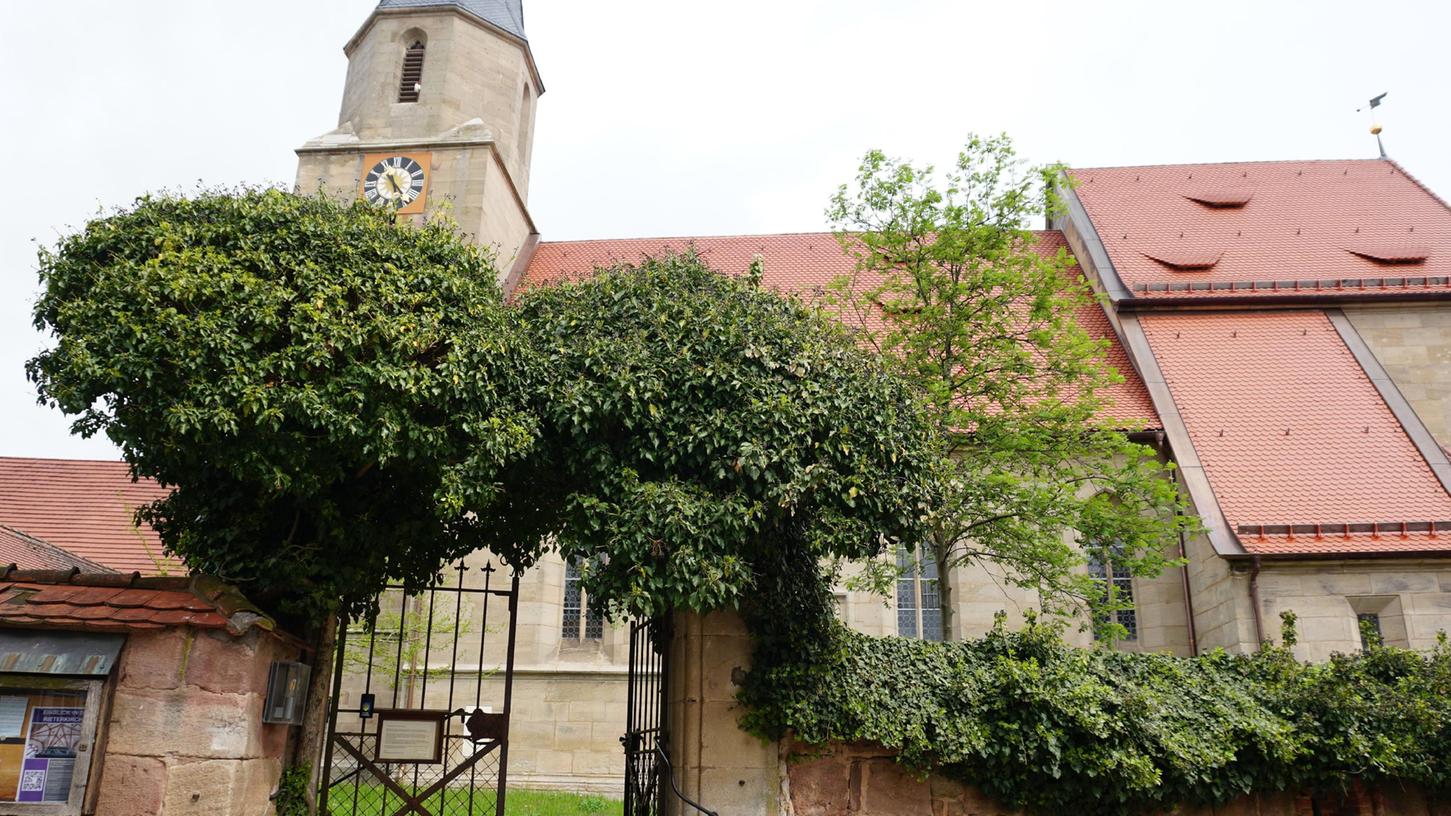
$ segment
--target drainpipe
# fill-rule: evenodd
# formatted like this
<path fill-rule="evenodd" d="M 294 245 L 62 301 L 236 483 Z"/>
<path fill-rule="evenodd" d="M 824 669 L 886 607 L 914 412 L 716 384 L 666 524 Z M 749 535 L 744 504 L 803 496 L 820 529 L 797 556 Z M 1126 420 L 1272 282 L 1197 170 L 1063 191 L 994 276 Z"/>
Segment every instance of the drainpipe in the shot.
<path fill-rule="evenodd" d="M 1258 554 L 1252 557 L 1249 587 L 1249 593 L 1252 606 L 1256 637 L 1256 651 L 1260 650 L 1266 640 L 1261 612 L 1260 597 L 1258 579 L 1261 567 L 1261 559 Z"/>
<path fill-rule="evenodd" d="M 1181 583 L 1185 605 L 1187 626 L 1187 634 L 1190 656 L 1198 656 L 1196 617 L 1193 604 L 1188 565 L 1186 541 L 1186 533 L 1181 529 L 1179 533 L 1178 554 L 1181 561 Z M 1176 515 L 1180 515 L 1176 509 Z"/>
<path fill-rule="evenodd" d="M 1183 562 L 1181 566 L 1181 585 L 1186 614 L 1188 644 L 1191 656 L 1198 656 L 1196 615 L 1193 604 L 1187 553 L 1186 532 L 1181 528 L 1178 537 L 1178 557 Z M 1166 434 L 1160 430 L 1154 433 L 1154 441 L 1159 450 L 1163 451 L 1168 461 L 1175 461 L 1173 450 L 1166 443 Z M 1175 516 L 1183 515 L 1176 507 Z"/>

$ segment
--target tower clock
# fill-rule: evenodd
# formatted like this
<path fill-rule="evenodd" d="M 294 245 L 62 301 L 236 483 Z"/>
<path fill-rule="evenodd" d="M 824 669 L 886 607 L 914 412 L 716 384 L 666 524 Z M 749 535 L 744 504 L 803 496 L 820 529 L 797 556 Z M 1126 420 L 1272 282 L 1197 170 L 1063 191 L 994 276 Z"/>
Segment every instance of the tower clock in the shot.
<path fill-rule="evenodd" d="M 391 208 L 401 214 L 419 213 L 424 210 L 429 181 L 428 166 L 432 157 L 426 153 L 410 153 L 406 154 L 370 154 L 363 157 L 364 173 L 361 180 L 360 195 L 368 202 Z"/>

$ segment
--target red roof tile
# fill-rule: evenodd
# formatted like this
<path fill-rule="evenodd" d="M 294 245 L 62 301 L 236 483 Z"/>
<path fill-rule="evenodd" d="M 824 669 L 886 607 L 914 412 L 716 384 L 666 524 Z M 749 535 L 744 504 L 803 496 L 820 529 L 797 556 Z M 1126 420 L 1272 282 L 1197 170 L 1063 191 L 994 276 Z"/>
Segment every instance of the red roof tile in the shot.
<path fill-rule="evenodd" d="M 139 578 L 131 576 L 86 574 L 51 571 L 6 571 L 0 574 L 0 624 L 39 626 L 93 630 L 137 630 L 182 625 L 211 629 L 224 629 L 239 635 L 254 625 L 272 631 L 276 624 L 245 601 L 236 590 L 208 578 Z"/>
<path fill-rule="evenodd" d="M 8 527 L 0 526 L 0 565 L 13 564 L 22 569 L 59 570 L 78 569 L 89 572 L 108 572 L 113 570 Z"/>
<path fill-rule="evenodd" d="M 1249 552 L 1288 553 L 1451 550 L 1451 498 L 1322 311 L 1151 315 L 1141 318 L 1144 330 L 1226 519 Z M 1268 524 L 1271 534 L 1259 535 L 1259 526 Z M 1400 532 L 1402 522 L 1412 526 L 1403 537 Z"/>
<path fill-rule="evenodd" d="M 163 555 L 159 537 L 151 527 L 134 523 L 135 508 L 165 496 L 168 491 L 150 480 L 132 481 L 127 464 L 117 461 L 0 458 L 0 523 L 82 558 L 121 572 L 141 571 L 144 575 L 181 569 L 178 562 Z"/>
<path fill-rule="evenodd" d="M 1412 291 L 1451 293 L 1451 209 L 1392 162 L 1380 160 L 1239 163 L 1079 169 L 1070 171 L 1078 183 L 1076 191 L 1126 288 L 1137 298 L 1312 294 L 1361 298 Z M 1153 259 L 1170 252 L 1193 258 L 1217 257 L 1211 270 L 1189 277 Z M 1387 263 L 1355 253 L 1355 245 L 1413 245 L 1425 253 L 1418 263 L 1398 248 Z"/>
<path fill-rule="evenodd" d="M 525 288 L 584 278 L 600 267 L 639 262 L 642 258 L 694 248 L 706 264 L 728 274 L 744 274 L 758 254 L 764 262 L 763 285 L 778 291 L 798 294 L 808 299 L 819 296 L 830 283 L 853 270 L 854 259 L 845 253 L 833 233 L 800 233 L 767 235 L 657 238 L 545 242 L 538 246 L 520 284 Z M 1104 413 L 1111 419 L 1158 429 L 1161 424 L 1143 385 L 1114 334 L 1101 307 L 1095 305 L 1080 311 L 1080 321 L 1093 337 L 1110 340 L 1107 359 L 1122 375 L 1125 382 L 1109 389 L 1105 395 L 1111 402 Z M 1060 231 L 1038 231 L 1038 251 L 1052 254 L 1067 247 Z"/>

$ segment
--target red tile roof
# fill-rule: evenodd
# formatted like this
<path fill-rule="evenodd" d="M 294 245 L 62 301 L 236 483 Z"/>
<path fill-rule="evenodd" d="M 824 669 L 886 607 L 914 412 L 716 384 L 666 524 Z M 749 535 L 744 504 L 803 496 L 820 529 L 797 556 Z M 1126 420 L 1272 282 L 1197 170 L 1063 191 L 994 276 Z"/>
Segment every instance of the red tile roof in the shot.
<path fill-rule="evenodd" d="M 276 623 L 245 600 L 236 589 L 210 578 L 141 578 L 132 576 L 79 574 L 68 572 L 7 570 L 0 574 L 0 624 L 95 630 L 149 630 L 182 625 L 208 629 L 224 629 L 239 635 L 254 627 L 274 632 Z"/>
<path fill-rule="evenodd" d="M 139 571 L 146 574 L 180 570 L 178 562 L 163 555 L 159 536 L 148 526 L 134 523 L 135 508 L 165 496 L 168 491 L 150 480 L 132 481 L 127 464 L 117 461 L 0 458 L 0 523 L 85 559 L 122 572 Z"/>
<path fill-rule="evenodd" d="M 69 570 L 74 568 L 89 572 L 107 573 L 113 570 L 8 527 L 0 526 L 0 566 L 12 564 L 23 570 Z"/>
<path fill-rule="evenodd" d="M 758 254 L 764 262 L 763 285 L 778 291 L 798 294 L 808 299 L 819 296 L 831 282 L 853 271 L 854 259 L 845 253 L 833 233 L 624 239 L 547 242 L 539 244 L 519 285 L 525 288 L 584 278 L 600 267 L 637 262 L 647 257 L 694 248 L 707 265 L 728 274 L 744 274 Z M 1110 401 L 1104 413 L 1112 419 L 1156 429 L 1161 425 L 1145 389 L 1100 306 L 1094 305 L 1080 312 L 1081 323 L 1093 337 L 1110 340 L 1107 359 L 1124 378 L 1124 382 L 1109 389 L 1105 395 Z M 1038 231 L 1038 251 L 1052 254 L 1067 247 L 1062 233 L 1055 231 Z"/>
<path fill-rule="evenodd" d="M 1077 169 L 1070 171 L 1078 183 L 1076 191 L 1127 290 L 1136 298 L 1312 295 L 1365 298 L 1414 292 L 1451 294 L 1451 208 L 1393 163 L 1383 160 L 1236 163 Z M 1216 259 L 1210 266 L 1175 264 L 1175 258 Z M 1367 255 L 1384 254 L 1381 262 Z"/>
<path fill-rule="evenodd" d="M 1248 551 L 1267 554 L 1372 552 L 1430 550 L 1451 551 L 1451 498 L 1322 311 L 1148 315 L 1142 318 L 1143 328 L 1225 517 Z"/>

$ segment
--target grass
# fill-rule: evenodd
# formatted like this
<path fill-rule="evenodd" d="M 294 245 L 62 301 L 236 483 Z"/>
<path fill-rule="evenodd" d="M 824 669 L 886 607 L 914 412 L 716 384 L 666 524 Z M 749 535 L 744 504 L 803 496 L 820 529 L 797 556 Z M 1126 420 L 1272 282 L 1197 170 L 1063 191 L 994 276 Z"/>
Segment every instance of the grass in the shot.
<path fill-rule="evenodd" d="M 599 795 L 517 789 L 509 789 L 506 798 L 506 816 L 599 816 L 622 813 L 622 802 Z M 379 785 L 362 785 L 357 788 L 356 807 L 354 803 L 354 787 L 345 784 L 331 791 L 328 808 L 332 816 L 390 816 L 401 807 L 400 799 Z M 435 816 L 469 816 L 470 812 L 467 790 L 455 789 L 431 797 L 423 803 L 426 810 Z M 494 816 L 495 792 L 491 789 L 473 791 L 473 816 Z"/>

